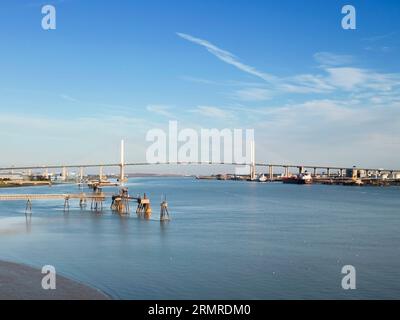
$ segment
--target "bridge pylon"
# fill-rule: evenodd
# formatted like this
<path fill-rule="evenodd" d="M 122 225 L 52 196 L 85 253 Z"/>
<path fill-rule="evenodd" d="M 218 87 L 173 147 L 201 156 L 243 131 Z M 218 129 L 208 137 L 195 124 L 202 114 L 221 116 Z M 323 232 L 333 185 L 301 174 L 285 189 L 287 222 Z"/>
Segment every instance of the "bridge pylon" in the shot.
<path fill-rule="evenodd" d="M 125 153 L 124 140 L 121 140 L 120 157 L 120 162 L 119 166 L 120 168 L 120 175 L 119 180 L 120 184 L 123 184 L 127 180 L 125 176 L 125 165 L 126 167 L 125 160 Z"/>
<path fill-rule="evenodd" d="M 256 173 L 255 156 L 255 142 L 254 140 L 250 142 L 250 178 L 251 180 L 255 180 L 256 178 Z"/>

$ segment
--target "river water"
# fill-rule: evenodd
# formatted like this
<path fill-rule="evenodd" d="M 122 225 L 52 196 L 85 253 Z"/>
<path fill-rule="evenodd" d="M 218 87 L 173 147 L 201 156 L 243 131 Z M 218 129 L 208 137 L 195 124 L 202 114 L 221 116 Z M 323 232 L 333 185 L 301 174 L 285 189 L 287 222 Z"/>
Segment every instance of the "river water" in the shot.
<path fill-rule="evenodd" d="M 31 221 L 25 221 L 25 202 L 0 202 L 0 259 L 27 264 L 39 268 L 45 265 L 53 265 L 58 273 L 93 286 L 118 299 L 309 299 L 400 298 L 400 187 L 346 187 L 342 186 L 265 184 L 234 181 L 212 181 L 187 178 L 135 178 L 128 181 L 127 186 L 132 195 L 146 192 L 152 201 L 153 213 L 151 220 L 139 219 L 134 213 L 127 217 L 112 214 L 107 201 L 104 212 L 99 214 L 80 209 L 77 202 L 71 201 L 70 213 L 63 213 L 63 201 L 34 201 Z M 51 187 L 39 187 L 8 189 L 0 189 L 0 193 L 79 193 L 78 185 L 58 185 Z M 356 268 L 356 290 L 343 290 L 341 269 L 347 264 Z M 167 193 L 172 221 L 165 223 L 159 221 L 159 204 L 162 193 Z M 118 188 L 106 188 L 106 192 L 116 192 Z"/>

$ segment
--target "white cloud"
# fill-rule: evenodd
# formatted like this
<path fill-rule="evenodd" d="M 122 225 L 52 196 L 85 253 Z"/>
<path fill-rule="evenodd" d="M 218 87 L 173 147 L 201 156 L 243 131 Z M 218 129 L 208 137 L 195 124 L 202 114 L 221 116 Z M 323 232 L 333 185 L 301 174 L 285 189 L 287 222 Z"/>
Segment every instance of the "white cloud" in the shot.
<path fill-rule="evenodd" d="M 224 119 L 232 118 L 232 113 L 226 110 L 217 107 L 207 106 L 199 106 L 195 109 L 191 110 L 191 112 L 197 113 L 207 117 L 215 118 Z"/>
<path fill-rule="evenodd" d="M 234 90 L 235 97 L 244 101 L 260 101 L 269 99 L 275 106 L 263 109 L 241 105 L 239 110 L 229 109 L 229 111 L 213 107 L 199 106 L 195 112 L 211 118 L 225 119 L 232 116 L 231 111 L 238 111 L 237 116 L 233 119 L 240 120 L 241 125 L 249 124 L 256 128 L 258 138 L 262 146 L 257 150 L 269 150 L 264 152 L 269 161 L 277 161 L 334 164 L 348 166 L 355 164 L 369 166 L 380 166 L 395 167 L 400 160 L 399 156 L 387 158 L 387 154 L 400 154 L 400 129 L 400 74 L 380 72 L 367 68 L 355 67 L 351 65 L 354 60 L 352 56 L 318 51 L 314 56 L 319 65 L 316 72 L 283 77 L 268 75 L 269 87 L 265 88 L 262 84 L 249 86 L 243 85 L 241 90 Z M 205 47 L 220 59 L 233 65 L 232 61 L 238 61 L 233 54 L 220 49 L 206 41 L 188 36 L 179 36 Z M 291 94 L 302 94 L 312 96 L 308 100 L 299 102 L 292 98 Z M 277 157 L 272 160 L 271 155 Z M 340 154 L 340 159 L 336 158 Z"/>
<path fill-rule="evenodd" d="M 344 68 L 327 68 L 326 70 L 329 74 L 329 82 L 333 85 L 337 87 L 341 88 L 345 90 L 350 90 L 359 85 L 365 84 L 368 78 L 367 74 L 364 70 L 356 68 L 348 68 L 342 67 Z"/>
<path fill-rule="evenodd" d="M 369 45 L 365 47 L 364 46 L 364 50 L 371 52 L 378 53 L 389 53 L 393 51 L 394 49 L 393 47 L 384 45 Z"/>
<path fill-rule="evenodd" d="M 332 91 L 335 89 L 332 85 L 327 82 L 326 77 L 319 75 L 306 74 L 302 75 L 298 75 L 283 80 L 280 88 L 283 92 L 294 93 L 301 93 L 305 94 L 310 93 L 323 93 Z"/>
<path fill-rule="evenodd" d="M 219 48 L 211 43 L 207 41 L 202 39 L 196 38 L 190 35 L 182 33 L 177 33 L 177 35 L 184 39 L 202 46 L 206 48 L 209 52 L 224 62 L 234 66 L 238 69 L 252 75 L 260 78 L 266 81 L 275 81 L 275 77 L 269 74 L 260 71 L 253 67 L 240 62 L 238 58 L 229 52 Z"/>
<path fill-rule="evenodd" d="M 400 74 L 388 74 L 376 72 L 366 69 L 350 67 L 325 67 L 322 69 L 325 74 L 313 74 L 299 75 L 283 79 L 279 89 L 284 92 L 291 93 L 299 93 L 303 94 L 316 93 L 330 93 L 341 90 L 346 92 L 355 90 L 360 91 L 373 91 L 376 95 L 380 92 L 392 90 L 395 86 L 400 86 Z"/>
<path fill-rule="evenodd" d="M 368 42 L 377 42 L 379 41 L 388 39 L 393 37 L 400 33 L 398 32 L 400 31 L 393 31 L 391 32 L 386 34 L 376 35 L 364 38 L 361 40 Z"/>
<path fill-rule="evenodd" d="M 400 160 L 400 103 L 382 106 L 366 105 L 364 101 L 341 99 L 314 99 L 300 103 L 292 103 L 279 107 L 271 107 L 252 111 L 249 115 L 254 119 L 253 123 L 255 127 L 259 152 L 263 152 L 268 161 L 285 162 L 295 162 L 309 164 L 322 163 L 326 164 L 350 166 L 355 165 L 375 167 L 396 168 Z"/>
<path fill-rule="evenodd" d="M 78 100 L 66 94 L 61 94 L 60 97 L 65 100 L 71 102 L 79 102 Z"/>
<path fill-rule="evenodd" d="M 270 90 L 259 88 L 247 88 L 240 90 L 236 91 L 235 96 L 241 100 L 246 101 L 263 101 L 268 100 L 271 98 L 272 94 Z"/>
<path fill-rule="evenodd" d="M 375 72 L 365 69 L 346 67 L 347 68 L 327 68 L 326 70 L 329 74 L 327 81 L 331 84 L 341 89 L 346 90 L 352 90 L 356 89 L 361 90 L 374 90 L 378 93 L 380 91 L 390 91 L 395 87 L 400 86 L 400 74 L 388 74 Z"/>
<path fill-rule="evenodd" d="M 319 63 L 322 65 L 337 66 L 349 64 L 353 61 L 353 57 L 349 55 L 340 55 L 328 52 L 318 52 L 314 54 L 314 59 Z"/>
<path fill-rule="evenodd" d="M 222 61 L 234 66 L 240 70 L 253 75 L 269 83 L 271 87 L 270 92 L 274 91 L 274 95 L 287 93 L 304 94 L 326 94 L 341 90 L 347 92 L 355 90 L 360 91 L 368 91 L 375 90 L 377 95 L 381 91 L 390 91 L 395 87 L 400 85 L 400 74 L 388 74 L 376 72 L 367 69 L 341 66 L 353 62 L 353 57 L 349 55 L 342 55 L 329 52 L 318 52 L 314 54 L 315 60 L 322 65 L 320 69 L 323 73 L 315 74 L 303 74 L 282 78 L 260 71 L 239 61 L 236 56 L 229 52 L 219 48 L 206 40 L 200 39 L 184 33 L 177 33 L 177 35 L 184 39 L 202 46 Z M 245 88 L 235 92 L 236 97 L 245 101 L 258 101 L 267 100 L 269 97 L 266 89 L 252 89 Z"/>
<path fill-rule="evenodd" d="M 146 107 L 147 111 L 164 116 L 169 118 L 173 118 L 175 116 L 168 110 L 170 110 L 170 106 L 162 105 L 149 105 Z"/>
<path fill-rule="evenodd" d="M 119 140 L 124 138 L 130 146 L 127 150 L 130 161 L 142 161 L 146 158 L 144 149 L 146 145 L 145 137 L 146 131 L 159 125 L 145 119 L 132 117 L 107 115 L 88 117 L 73 117 L 69 118 L 44 116 L 39 114 L 33 115 L 1 112 L 0 117 L 0 136 L 7 137 L 2 144 L 3 150 L 7 150 L 0 160 L 1 166 L 16 165 L 60 164 L 65 161 L 72 163 L 96 163 L 100 161 L 113 163 L 118 160 Z M 43 152 L 37 152 L 38 145 Z M 19 147 L 15 148 L 17 140 Z"/>

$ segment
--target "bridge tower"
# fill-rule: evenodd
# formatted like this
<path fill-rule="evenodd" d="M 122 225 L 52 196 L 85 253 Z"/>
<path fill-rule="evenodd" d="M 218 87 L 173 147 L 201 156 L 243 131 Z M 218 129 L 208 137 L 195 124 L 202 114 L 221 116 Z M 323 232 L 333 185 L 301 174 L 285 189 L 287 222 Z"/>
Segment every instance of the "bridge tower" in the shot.
<path fill-rule="evenodd" d="M 250 142 L 250 178 L 251 180 L 255 180 L 256 178 L 256 174 L 255 157 L 255 142 L 254 140 Z"/>
<path fill-rule="evenodd" d="M 81 183 L 83 181 L 84 173 L 84 168 L 82 167 L 80 167 L 80 170 L 79 177 Z"/>
<path fill-rule="evenodd" d="M 100 182 L 103 181 L 104 176 L 103 173 L 103 166 L 101 166 L 99 170 L 99 180 Z"/>
<path fill-rule="evenodd" d="M 66 167 L 63 167 L 62 169 L 62 173 L 61 180 L 65 182 L 66 181 L 67 181 L 68 176 L 68 172 Z"/>
<path fill-rule="evenodd" d="M 119 181 L 120 179 L 120 184 L 121 184 L 126 181 L 125 176 L 125 155 L 124 140 L 121 140 L 121 148 L 120 152 L 121 152 L 120 157 L 121 161 L 120 164 L 120 176 Z"/>

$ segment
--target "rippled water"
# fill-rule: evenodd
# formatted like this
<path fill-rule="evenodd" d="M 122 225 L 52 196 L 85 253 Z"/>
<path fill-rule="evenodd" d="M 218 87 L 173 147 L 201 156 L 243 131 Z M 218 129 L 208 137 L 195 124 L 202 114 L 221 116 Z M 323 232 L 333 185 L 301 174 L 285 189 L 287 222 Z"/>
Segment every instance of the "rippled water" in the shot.
<path fill-rule="evenodd" d="M 137 218 L 136 213 L 126 218 L 111 214 L 108 202 L 102 215 L 80 210 L 77 203 L 73 201 L 70 213 L 64 214 L 62 201 L 34 201 L 32 221 L 27 224 L 24 216 L 25 202 L 0 202 L 0 259 L 25 263 L 37 267 L 50 263 L 62 274 L 94 286 L 116 298 L 131 299 L 208 299 L 369 298 L 398 298 L 400 293 L 400 188 L 349 187 L 316 185 L 306 186 L 225 181 L 201 181 L 188 178 L 132 178 L 128 185 L 131 194 L 146 192 L 153 202 L 153 220 L 147 221 Z M 61 186 L 9 189 L 0 189 L 0 193 L 75 193 L 80 191 L 74 184 Z M 357 290 L 345 291 L 341 288 L 341 268 L 349 263 L 357 269 Z M 159 201 L 162 193 L 167 193 L 172 219 L 169 223 L 159 223 Z M 104 191 L 110 192 L 117 189 L 111 188 Z"/>

